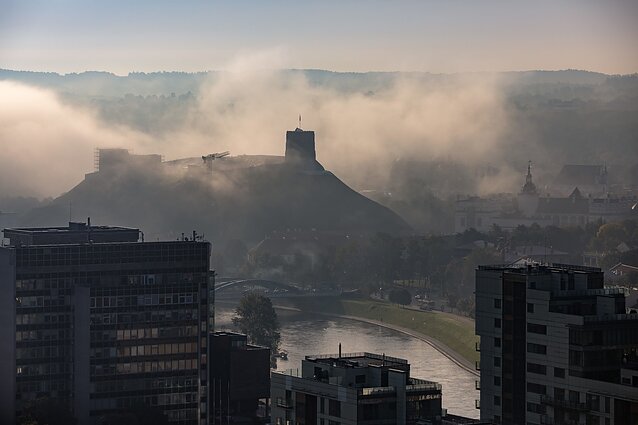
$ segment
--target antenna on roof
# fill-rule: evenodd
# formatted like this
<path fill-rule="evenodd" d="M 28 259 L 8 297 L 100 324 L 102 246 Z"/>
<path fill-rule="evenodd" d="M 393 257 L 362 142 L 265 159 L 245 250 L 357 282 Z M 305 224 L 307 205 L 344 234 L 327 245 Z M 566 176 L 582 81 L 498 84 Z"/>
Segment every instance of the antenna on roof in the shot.
<path fill-rule="evenodd" d="M 301 113 L 300 115 L 299 113 L 299 121 L 298 128 L 301 129 L 302 117 Z"/>

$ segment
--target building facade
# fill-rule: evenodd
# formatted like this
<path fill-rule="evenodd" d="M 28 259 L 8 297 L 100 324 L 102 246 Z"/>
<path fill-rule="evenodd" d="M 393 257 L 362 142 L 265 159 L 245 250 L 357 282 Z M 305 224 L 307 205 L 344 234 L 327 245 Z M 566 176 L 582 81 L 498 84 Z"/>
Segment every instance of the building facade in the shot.
<path fill-rule="evenodd" d="M 514 229 L 521 225 L 528 226 L 535 224 L 542 226 L 571 227 L 579 226 L 584 227 L 587 223 L 620 221 L 636 216 L 637 210 L 634 206 L 638 200 L 632 196 L 613 196 L 607 193 L 584 191 L 581 186 L 573 185 L 566 196 L 553 196 L 541 194 L 534 183 L 529 164 L 524 185 L 516 196 L 507 194 L 483 198 L 474 196 L 457 200 L 455 206 L 455 233 L 461 233 L 472 228 L 482 232 L 487 232 L 495 226 L 508 230 Z"/>
<path fill-rule="evenodd" d="M 41 399 L 53 400 L 67 406 L 81 425 L 95 423 L 111 414 L 145 406 L 163 412 L 173 424 L 207 424 L 208 335 L 213 325 L 213 279 L 210 270 L 210 243 L 199 241 L 139 242 L 139 229 L 70 223 L 69 227 L 15 229 L 5 229 L 4 236 L 10 243 L 0 249 L 0 297 L 2 349 L 0 404 L 2 423 L 12 423 L 29 404 Z"/>
<path fill-rule="evenodd" d="M 272 400 L 271 423 L 279 425 L 300 425 L 411 424 L 440 424 L 442 419 L 441 396 L 441 386 L 434 382 L 422 380 L 410 377 L 410 366 L 407 360 L 369 353 L 355 353 L 321 356 L 307 356 L 302 362 L 301 369 L 291 370 L 284 373 L 274 372 L 271 377 L 271 396 Z"/>
<path fill-rule="evenodd" d="M 210 367 L 211 415 L 213 424 L 240 423 L 255 423 L 259 400 L 267 400 L 270 396 L 270 349 L 263 347 L 248 344 L 246 335 L 229 332 L 215 332 L 210 337 L 210 351 L 213 361 Z"/>
<path fill-rule="evenodd" d="M 502 266 L 480 266 L 476 273 L 476 332 L 480 337 L 480 407 L 482 420 L 514 425 L 541 424 L 571 424 L 630 425 L 638 422 L 638 314 L 626 314 L 625 293 L 621 290 L 604 287 L 603 273 L 600 269 L 562 265 L 545 266 L 529 265 L 520 267 Z"/>

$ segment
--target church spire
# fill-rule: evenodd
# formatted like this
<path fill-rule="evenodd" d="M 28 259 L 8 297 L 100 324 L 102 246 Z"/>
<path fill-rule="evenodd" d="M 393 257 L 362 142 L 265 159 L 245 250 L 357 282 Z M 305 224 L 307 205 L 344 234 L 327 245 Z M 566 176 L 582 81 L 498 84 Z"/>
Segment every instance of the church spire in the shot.
<path fill-rule="evenodd" d="M 527 172 L 526 181 L 522 189 L 522 193 L 529 194 L 537 194 L 537 190 L 535 184 L 533 183 L 531 171 L 531 166 L 532 162 L 530 159 L 528 162 L 528 168 Z"/>

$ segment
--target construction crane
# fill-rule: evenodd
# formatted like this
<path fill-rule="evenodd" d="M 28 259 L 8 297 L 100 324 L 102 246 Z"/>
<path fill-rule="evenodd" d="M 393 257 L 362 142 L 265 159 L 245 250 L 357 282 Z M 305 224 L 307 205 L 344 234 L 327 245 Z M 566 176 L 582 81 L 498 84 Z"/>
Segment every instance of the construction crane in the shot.
<path fill-rule="evenodd" d="M 202 159 L 204 163 L 211 172 L 212 172 L 212 164 L 214 160 L 223 158 L 229 155 L 230 153 L 229 151 L 226 151 L 222 152 L 214 153 L 203 156 L 202 155 Z"/>

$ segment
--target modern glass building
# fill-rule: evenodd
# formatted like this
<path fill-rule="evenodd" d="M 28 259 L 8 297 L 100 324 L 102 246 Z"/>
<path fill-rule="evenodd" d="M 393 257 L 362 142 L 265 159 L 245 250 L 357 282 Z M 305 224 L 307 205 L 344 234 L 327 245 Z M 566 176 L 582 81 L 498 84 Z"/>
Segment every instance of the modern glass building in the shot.
<path fill-rule="evenodd" d="M 66 404 L 80 424 L 93 424 L 115 412 L 132 411 L 143 406 L 163 412 L 173 424 L 207 424 L 208 336 L 214 325 L 213 275 L 210 271 L 210 243 L 190 239 L 162 242 L 142 242 L 138 229 L 70 223 L 69 227 L 15 229 L 5 229 L 4 236 L 10 243 L 0 249 L 0 340 L 4 342 L 0 348 L 0 379 L 3 384 L 0 390 L 0 423 L 13 423 L 28 405 L 38 400 L 47 399 Z"/>
<path fill-rule="evenodd" d="M 480 266 L 476 272 L 476 332 L 480 337 L 480 412 L 482 421 L 515 425 L 544 424 L 631 425 L 638 423 L 638 314 L 625 306 L 626 292 L 623 288 L 606 288 L 601 269 L 560 264 L 546 265 L 532 264 L 519 266 Z"/>

